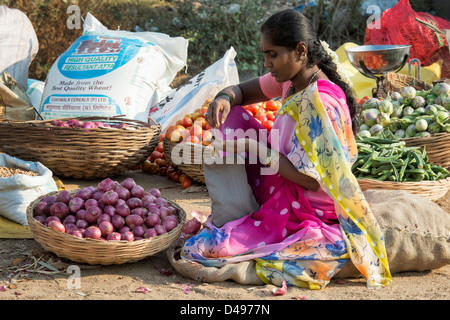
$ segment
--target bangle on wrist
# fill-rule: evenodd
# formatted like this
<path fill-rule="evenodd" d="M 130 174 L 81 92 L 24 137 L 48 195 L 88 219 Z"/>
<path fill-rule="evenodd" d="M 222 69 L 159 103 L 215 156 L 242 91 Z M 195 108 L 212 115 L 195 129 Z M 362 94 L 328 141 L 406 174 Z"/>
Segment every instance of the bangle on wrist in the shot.
<path fill-rule="evenodd" d="M 230 106 L 233 106 L 233 100 L 234 100 L 232 95 L 231 94 L 224 91 L 220 91 L 215 97 L 214 99 L 218 98 L 220 96 L 227 96 L 229 98 L 230 102 Z"/>
<path fill-rule="evenodd" d="M 266 167 L 270 167 L 273 165 L 271 164 L 276 164 L 280 159 L 280 153 L 273 149 L 269 149 L 269 151 L 267 157 L 267 162 L 265 165 Z"/>

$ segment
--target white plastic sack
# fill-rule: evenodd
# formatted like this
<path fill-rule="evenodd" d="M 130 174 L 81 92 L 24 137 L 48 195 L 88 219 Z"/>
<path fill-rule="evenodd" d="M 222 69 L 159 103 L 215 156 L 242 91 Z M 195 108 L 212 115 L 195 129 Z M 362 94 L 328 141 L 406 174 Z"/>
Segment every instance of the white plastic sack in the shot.
<path fill-rule="evenodd" d="M 166 98 L 155 105 L 150 110 L 149 116 L 157 122 L 161 123 L 162 133 L 171 125 L 172 125 L 184 115 L 192 112 L 201 107 L 205 100 L 211 99 L 222 89 L 228 86 L 238 84 L 239 78 L 237 67 L 234 59 L 237 53 L 232 46 L 223 57 L 181 86 L 170 91 Z"/>
<path fill-rule="evenodd" d="M 7 71 L 17 82 L 22 89 L 26 90 L 30 64 L 37 54 L 39 47 L 39 43 L 33 25 L 25 13 L 17 9 L 9 8 L 4 5 L 0 5 L 0 73 Z"/>
<path fill-rule="evenodd" d="M 39 111 L 41 100 L 42 100 L 43 92 L 45 86 L 45 82 L 33 79 L 28 79 L 26 93 L 33 107 L 38 111 Z M 38 116 L 35 118 L 39 120 Z"/>
<path fill-rule="evenodd" d="M 52 171 L 39 162 L 25 161 L 0 152 L 0 167 L 8 167 L 10 168 L 17 167 L 24 170 L 32 171 L 39 174 L 39 176 L 29 176 L 22 174 L 17 174 L 10 177 L 0 178 L 0 215 L 14 222 L 24 225 L 28 225 L 26 214 L 26 210 L 29 204 L 40 196 L 58 190 L 54 180 Z"/>
<path fill-rule="evenodd" d="M 117 30 L 109 30 L 90 14 L 88 13 L 83 26 L 83 34 L 56 60 L 47 77 L 40 109 L 41 115 L 46 119 L 65 117 L 125 115 L 129 118 L 147 122 L 150 107 L 164 98 L 167 93 L 171 90 L 170 85 L 177 73 L 186 65 L 188 40 L 181 37 L 172 38 L 165 34 L 152 32 L 133 32 Z"/>

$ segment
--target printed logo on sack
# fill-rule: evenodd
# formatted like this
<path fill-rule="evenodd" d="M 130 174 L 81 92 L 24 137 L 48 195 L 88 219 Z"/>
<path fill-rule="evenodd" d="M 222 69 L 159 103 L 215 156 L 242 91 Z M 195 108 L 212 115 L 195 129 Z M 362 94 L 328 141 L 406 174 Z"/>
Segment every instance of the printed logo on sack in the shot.
<path fill-rule="evenodd" d="M 113 37 L 102 35 L 83 35 L 76 40 L 69 48 L 66 52 L 61 55 L 58 61 L 58 70 L 65 76 L 72 79 L 81 79 L 92 78 L 102 76 L 126 64 L 136 56 L 142 47 L 154 46 L 149 42 L 144 42 L 138 39 L 133 38 Z"/>

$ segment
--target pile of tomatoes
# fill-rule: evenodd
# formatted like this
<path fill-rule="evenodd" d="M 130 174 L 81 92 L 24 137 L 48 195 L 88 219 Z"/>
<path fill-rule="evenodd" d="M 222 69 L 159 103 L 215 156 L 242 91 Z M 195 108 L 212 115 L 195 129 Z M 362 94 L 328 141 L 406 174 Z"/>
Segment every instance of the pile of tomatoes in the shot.
<path fill-rule="evenodd" d="M 189 188 L 192 184 L 192 180 L 188 176 L 177 169 L 173 164 L 168 162 L 164 155 L 163 138 L 175 143 L 188 142 L 207 146 L 211 142 L 212 136 L 211 126 L 207 122 L 205 118 L 205 114 L 211 101 L 208 99 L 202 104 L 201 108 L 197 109 L 192 113 L 184 115 L 181 119 L 177 120 L 175 124 L 168 127 L 165 133 L 161 134 L 160 141 L 151 155 L 141 166 L 142 171 L 152 174 L 158 174 L 162 176 L 166 176 L 176 182 L 180 182 L 183 188 Z M 269 101 L 242 106 L 243 108 L 269 131 L 271 130 L 275 119 L 275 115 L 282 105 L 280 101 L 276 100 L 269 100 Z"/>
<path fill-rule="evenodd" d="M 192 180 L 185 174 L 180 171 L 171 163 L 165 158 L 163 144 L 162 140 L 165 135 L 160 135 L 160 141 L 155 149 L 150 156 L 144 162 L 141 166 L 141 171 L 151 174 L 158 174 L 162 176 L 165 176 L 175 182 L 180 183 L 183 189 L 185 189 L 192 186 Z"/>

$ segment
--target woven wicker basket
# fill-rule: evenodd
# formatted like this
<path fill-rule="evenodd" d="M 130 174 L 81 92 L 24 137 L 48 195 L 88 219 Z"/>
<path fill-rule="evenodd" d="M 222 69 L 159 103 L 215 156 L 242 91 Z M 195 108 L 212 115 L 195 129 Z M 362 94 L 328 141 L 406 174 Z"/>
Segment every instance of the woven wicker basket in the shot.
<path fill-rule="evenodd" d="M 93 265 L 105 265 L 120 264 L 138 261 L 164 250 L 179 238 L 186 220 L 186 213 L 180 206 L 173 202 L 168 200 L 169 204 L 178 210 L 178 219 L 179 223 L 177 227 L 169 232 L 152 238 L 127 242 L 129 241 L 109 241 L 80 238 L 64 233 L 56 231 L 44 225 L 33 218 L 34 208 L 45 195 L 36 199 L 28 206 L 26 214 L 28 223 L 32 232 L 34 238 L 46 250 L 54 253 L 61 258 L 66 258 L 79 263 L 85 263 Z M 53 192 L 46 195 L 56 194 L 59 192 Z"/>
<path fill-rule="evenodd" d="M 164 155 L 167 160 L 175 164 L 180 171 L 184 173 L 188 176 L 195 181 L 200 183 L 205 184 L 205 180 L 203 168 L 203 153 L 206 147 L 202 145 L 196 144 L 185 144 L 181 145 L 170 141 L 164 138 L 163 139 Z M 183 160 L 179 163 L 172 158 L 172 152 L 175 146 L 182 146 L 177 154 Z M 188 150 L 185 148 L 190 148 L 190 154 L 184 154 L 183 150 Z"/>
<path fill-rule="evenodd" d="M 450 169 L 450 133 L 439 133 L 426 137 L 414 137 L 402 139 L 406 144 L 407 147 L 425 147 L 430 162 L 434 164 L 439 165 L 445 168 Z"/>
<path fill-rule="evenodd" d="M 447 193 L 450 188 L 450 176 L 448 178 L 436 181 L 405 182 L 396 182 L 380 181 L 372 179 L 358 179 L 358 183 L 363 191 L 371 189 L 392 190 L 403 190 L 431 200 L 436 200 L 441 198 Z"/>
<path fill-rule="evenodd" d="M 387 73 L 385 80 L 385 90 L 390 93 L 395 92 L 401 92 L 404 87 L 411 86 L 418 90 L 428 90 L 432 88 L 432 86 L 423 81 L 411 76 L 403 74 L 391 72 L 392 73 Z"/>
<path fill-rule="evenodd" d="M 74 178 L 91 179 L 111 177 L 136 167 L 147 158 L 156 147 L 159 140 L 161 126 L 152 120 L 152 124 L 130 119 L 98 117 L 82 117 L 76 119 L 84 121 L 100 121 L 110 124 L 126 123 L 130 128 L 101 128 L 89 129 L 58 127 L 48 125 L 53 120 L 9 121 L 0 122 L 0 151 L 27 161 L 38 161 L 50 169 L 56 175 Z"/>

